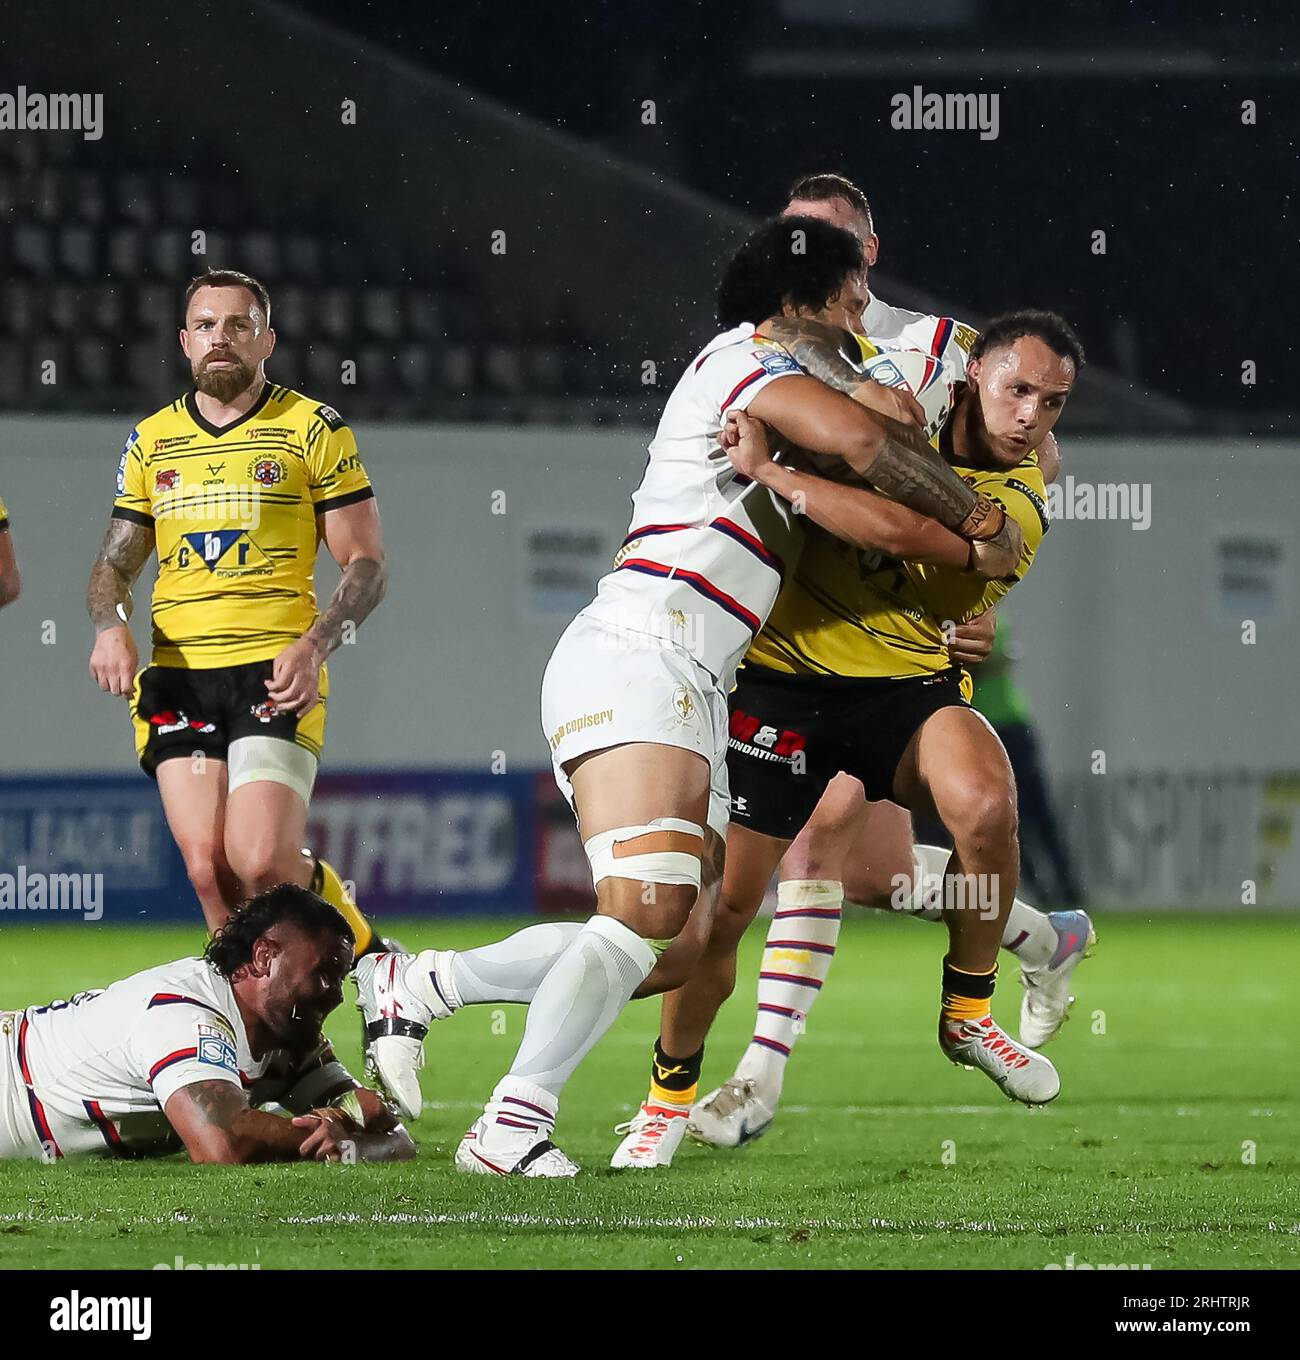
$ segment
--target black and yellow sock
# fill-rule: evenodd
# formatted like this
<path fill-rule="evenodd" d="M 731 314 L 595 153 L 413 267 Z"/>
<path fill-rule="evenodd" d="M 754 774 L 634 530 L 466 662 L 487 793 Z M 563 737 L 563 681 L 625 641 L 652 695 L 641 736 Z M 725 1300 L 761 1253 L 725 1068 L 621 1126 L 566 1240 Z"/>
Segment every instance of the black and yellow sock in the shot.
<path fill-rule="evenodd" d="M 359 959 L 364 954 L 382 949 L 382 944 L 367 919 L 348 897 L 342 879 L 335 869 L 326 861 L 317 857 L 309 889 L 339 911 L 347 920 L 353 931 L 355 939 L 355 957 Z"/>
<path fill-rule="evenodd" d="M 990 1014 L 997 973 L 997 965 L 986 973 L 972 973 L 955 968 L 945 959 L 943 965 L 941 1020 L 957 1023 L 969 1020 L 981 1020 Z"/>
<path fill-rule="evenodd" d="M 648 1103 L 665 1107 L 689 1109 L 697 1097 L 704 1050 L 703 1045 L 691 1056 L 684 1058 L 671 1057 L 665 1053 L 660 1040 L 656 1039 L 653 1055 Z"/>

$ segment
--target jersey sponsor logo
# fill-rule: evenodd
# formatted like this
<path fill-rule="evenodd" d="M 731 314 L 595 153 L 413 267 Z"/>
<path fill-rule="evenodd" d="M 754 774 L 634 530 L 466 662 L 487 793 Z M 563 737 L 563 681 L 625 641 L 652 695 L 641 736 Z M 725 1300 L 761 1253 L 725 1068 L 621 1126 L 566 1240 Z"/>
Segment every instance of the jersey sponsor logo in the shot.
<path fill-rule="evenodd" d="M 320 405 L 316 413 L 330 429 L 336 431 L 346 424 L 343 418 L 333 407 L 326 405 Z"/>
<path fill-rule="evenodd" d="M 181 472 L 176 469 L 163 469 L 156 472 L 154 488 L 155 493 L 168 492 L 174 490 L 181 484 Z"/>
<path fill-rule="evenodd" d="M 287 437 L 294 433 L 293 427 L 282 427 L 266 425 L 254 425 L 248 432 L 248 438 L 253 439 L 272 437 Z"/>
<path fill-rule="evenodd" d="M 1016 489 L 1028 499 L 1038 515 L 1044 534 L 1049 529 L 1051 521 L 1048 505 L 1041 496 L 1028 485 L 1016 478 L 1008 478 L 1006 483 L 1008 487 Z"/>
<path fill-rule="evenodd" d="M 158 735 L 166 735 L 185 730 L 191 730 L 201 734 L 210 734 L 216 731 L 215 724 L 199 719 L 191 719 L 184 711 L 164 710 L 149 717 L 149 724 L 158 729 Z"/>
<path fill-rule="evenodd" d="M 274 569 L 268 557 L 242 528 L 188 532 L 178 546 L 174 560 L 177 567 L 183 569 L 191 566 L 195 559 L 205 565 L 212 574 L 224 577 L 240 575 L 270 575 Z"/>
<path fill-rule="evenodd" d="M 729 745 L 742 753 L 767 760 L 776 760 L 793 765 L 796 756 L 807 748 L 805 737 L 791 730 L 780 730 L 741 710 L 735 708 L 729 717 Z"/>
<path fill-rule="evenodd" d="M 263 723 L 269 723 L 275 718 L 280 716 L 280 711 L 275 703 L 268 701 L 263 701 L 249 707 L 251 716 Z"/>
<path fill-rule="evenodd" d="M 613 721 L 615 711 L 611 708 L 568 720 L 557 728 L 551 738 L 552 747 L 556 749 L 565 737 L 581 731 Z"/>
<path fill-rule="evenodd" d="M 159 438 L 155 439 L 153 449 L 155 453 L 165 451 L 179 446 L 183 446 L 197 437 L 194 433 L 185 435 Z"/>
<path fill-rule="evenodd" d="M 247 474 L 250 480 L 263 487 L 269 487 L 277 485 L 286 479 L 288 474 L 287 465 L 279 458 L 267 457 L 252 460 L 248 467 Z"/>
<path fill-rule="evenodd" d="M 774 375 L 803 372 L 793 357 L 783 351 L 762 349 L 754 351 L 754 356 L 769 375 Z"/>
<path fill-rule="evenodd" d="M 125 493 L 126 469 L 131 449 L 139 439 L 139 431 L 133 429 L 124 444 L 118 466 L 116 482 L 116 491 L 119 496 Z"/>
<path fill-rule="evenodd" d="M 224 1015 L 214 1013 L 210 1019 L 197 1022 L 196 1029 L 197 1035 L 201 1037 L 208 1034 L 215 1035 L 222 1038 L 233 1047 L 237 1044 L 233 1027 Z"/>

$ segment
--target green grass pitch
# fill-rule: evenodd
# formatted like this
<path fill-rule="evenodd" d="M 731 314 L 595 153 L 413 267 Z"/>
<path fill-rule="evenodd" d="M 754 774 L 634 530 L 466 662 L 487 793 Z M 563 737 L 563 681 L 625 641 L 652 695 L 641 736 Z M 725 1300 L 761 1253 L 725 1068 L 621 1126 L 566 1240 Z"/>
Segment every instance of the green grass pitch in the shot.
<path fill-rule="evenodd" d="M 616 1141 L 611 1130 L 643 1096 L 658 1004 L 634 1004 L 579 1071 L 564 1098 L 558 1140 L 587 1170 L 573 1183 L 463 1178 L 450 1165 L 454 1145 L 509 1060 L 522 1030 L 523 1008 L 470 1008 L 434 1030 L 424 1082 L 426 1113 L 413 1129 L 422 1154 L 407 1166 L 192 1168 L 181 1157 L 153 1162 L 0 1163 L 0 1267 L 151 1267 L 159 1263 L 241 1264 L 265 1268 L 535 1267 L 1044 1267 L 1050 1263 L 1166 1267 L 1300 1265 L 1300 1159 L 1297 1155 L 1294 971 L 1300 923 L 1295 918 L 1101 917 L 1099 950 L 1077 973 L 1075 1015 L 1048 1050 L 1063 1074 L 1063 1095 L 1036 1112 L 1010 1104 L 987 1079 L 943 1061 L 934 1040 L 941 929 L 863 912 L 846 921 L 835 967 L 789 1070 L 783 1110 L 769 1135 L 737 1153 L 685 1146 L 670 1172 L 613 1174 L 604 1168 Z M 43 1002 L 197 949 L 198 929 L 5 926 L 0 933 L 0 1008 Z M 737 993 L 723 1013 L 705 1055 L 705 1090 L 727 1076 L 749 1033 L 761 927 L 747 941 Z M 510 922 L 424 922 L 399 926 L 410 946 L 467 946 L 508 932 Z M 349 1005 L 329 1025 L 341 1056 L 359 1071 L 356 1014 Z M 1014 962 L 1006 961 L 994 1013 L 1012 1026 L 1020 998 Z"/>

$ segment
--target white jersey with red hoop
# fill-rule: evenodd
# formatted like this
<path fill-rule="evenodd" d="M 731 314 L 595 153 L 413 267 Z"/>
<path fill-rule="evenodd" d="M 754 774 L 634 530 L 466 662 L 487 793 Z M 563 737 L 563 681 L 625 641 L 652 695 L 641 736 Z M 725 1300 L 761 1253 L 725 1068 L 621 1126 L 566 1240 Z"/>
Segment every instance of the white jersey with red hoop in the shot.
<path fill-rule="evenodd" d="M 275 1101 L 301 1112 L 355 1083 L 322 1044 L 308 1055 L 274 1050 L 255 1060 L 231 984 L 203 959 L 189 958 L 143 971 L 100 990 L 1 1016 L 5 1085 L 17 1087 L 17 1105 L 26 1105 L 31 1127 L 30 1153 L 50 1159 L 73 1154 L 137 1155 L 173 1151 L 180 1145 L 162 1110 L 173 1093 L 196 1082 L 218 1080 L 246 1089 L 253 1105 Z"/>
<path fill-rule="evenodd" d="M 915 349 L 942 360 L 947 370 L 945 376 L 950 383 L 964 382 L 969 352 L 978 336 L 977 329 L 954 318 L 927 314 L 893 306 L 872 294 L 861 321 L 861 330 L 882 348 Z"/>
<path fill-rule="evenodd" d="M 785 573 L 802 545 L 802 530 L 787 503 L 736 472 L 715 439 L 728 409 L 745 409 L 765 385 L 802 369 L 783 347 L 757 336 L 749 323 L 718 335 L 688 366 L 669 398 L 650 446 L 643 480 L 633 496 L 632 522 L 610 572 L 600 582 L 596 599 L 581 614 L 619 629 L 660 639 L 685 651 L 729 689 L 736 666 L 770 612 Z"/>

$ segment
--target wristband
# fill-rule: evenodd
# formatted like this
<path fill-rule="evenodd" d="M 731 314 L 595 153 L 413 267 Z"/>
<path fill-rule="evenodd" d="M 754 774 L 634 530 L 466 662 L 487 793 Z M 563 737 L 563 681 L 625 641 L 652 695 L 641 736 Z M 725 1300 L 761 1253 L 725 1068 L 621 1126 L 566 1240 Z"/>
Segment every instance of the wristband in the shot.
<path fill-rule="evenodd" d="M 358 1129 L 363 1130 L 366 1122 L 366 1118 L 358 1097 L 357 1091 L 354 1089 L 349 1091 L 338 1101 L 336 1106 Z"/>
<path fill-rule="evenodd" d="M 1005 523 L 1006 516 L 1003 507 L 981 492 L 974 506 L 956 530 L 960 536 L 972 541 L 986 541 L 997 537 Z"/>

